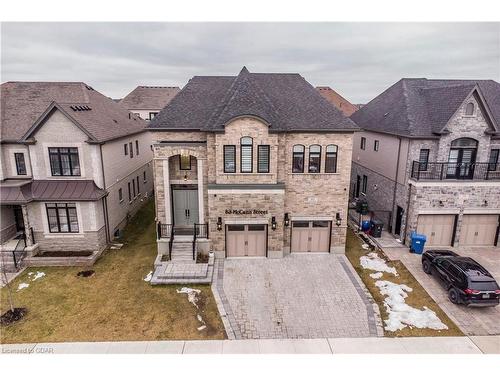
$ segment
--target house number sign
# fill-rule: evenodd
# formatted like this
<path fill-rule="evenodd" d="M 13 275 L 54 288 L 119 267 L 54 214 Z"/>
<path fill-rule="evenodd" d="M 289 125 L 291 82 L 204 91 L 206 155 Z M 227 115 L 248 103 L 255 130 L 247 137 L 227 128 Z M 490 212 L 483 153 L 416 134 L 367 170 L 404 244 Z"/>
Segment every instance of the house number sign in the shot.
<path fill-rule="evenodd" d="M 267 210 L 251 209 L 226 209 L 225 212 L 226 215 L 232 215 L 230 214 L 237 215 L 252 215 L 250 214 L 257 215 L 265 215 L 269 212 Z"/>

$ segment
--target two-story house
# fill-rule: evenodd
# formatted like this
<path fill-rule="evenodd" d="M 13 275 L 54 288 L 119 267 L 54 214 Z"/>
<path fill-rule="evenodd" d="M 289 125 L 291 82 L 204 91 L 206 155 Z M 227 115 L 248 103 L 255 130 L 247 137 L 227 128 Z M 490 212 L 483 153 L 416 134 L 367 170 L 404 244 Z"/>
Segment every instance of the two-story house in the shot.
<path fill-rule="evenodd" d="M 383 220 L 390 231 L 408 244 L 411 231 L 426 234 L 428 246 L 452 246 L 456 247 L 485 246 L 498 246 L 500 207 L 500 84 L 490 80 L 450 80 L 402 79 L 350 116 L 364 131 L 355 135 L 353 151 L 352 184 L 352 196 L 367 198 L 370 209 Z"/>
<path fill-rule="evenodd" d="M 208 247 L 221 257 L 280 257 L 291 252 L 320 252 L 343 253 L 345 249 L 347 208 L 353 134 L 357 129 L 356 125 L 328 102 L 300 74 L 251 73 L 244 67 L 237 76 L 195 76 L 149 125 L 153 140 L 156 211 L 159 224 L 158 247 L 160 254 L 167 252 L 172 233 L 176 236 L 208 237 Z"/>
<path fill-rule="evenodd" d="M 22 250 L 26 247 L 31 256 L 41 252 L 59 258 L 58 253 L 67 257 L 65 264 L 71 264 L 78 252 L 95 259 L 113 238 L 119 235 L 127 220 L 153 192 L 151 136 L 145 129 L 146 123 L 126 110 L 118 104 L 81 82 L 8 82 L 1 85 L 1 163 L 0 178 L 1 200 L 1 218 L 0 239 L 4 253 L 16 248 Z M 39 258 L 50 263 L 48 255 Z"/>
<path fill-rule="evenodd" d="M 122 106 L 141 118 L 147 121 L 152 120 L 175 96 L 180 91 L 180 87 L 164 86 L 138 86 L 123 98 L 119 102 Z"/>

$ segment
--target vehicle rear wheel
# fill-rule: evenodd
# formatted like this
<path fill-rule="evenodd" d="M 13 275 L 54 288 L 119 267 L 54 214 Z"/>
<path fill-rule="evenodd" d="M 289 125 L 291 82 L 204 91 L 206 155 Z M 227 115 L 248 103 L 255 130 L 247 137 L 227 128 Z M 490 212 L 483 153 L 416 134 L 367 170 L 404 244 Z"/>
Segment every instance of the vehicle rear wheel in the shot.
<path fill-rule="evenodd" d="M 426 260 L 424 260 L 422 264 L 423 268 L 423 270 L 426 274 L 430 274 L 432 273 L 431 266 L 430 262 Z"/>
<path fill-rule="evenodd" d="M 453 287 L 448 290 L 448 296 L 450 301 L 455 304 L 459 304 L 460 303 L 460 299 L 458 291 L 454 288 Z"/>

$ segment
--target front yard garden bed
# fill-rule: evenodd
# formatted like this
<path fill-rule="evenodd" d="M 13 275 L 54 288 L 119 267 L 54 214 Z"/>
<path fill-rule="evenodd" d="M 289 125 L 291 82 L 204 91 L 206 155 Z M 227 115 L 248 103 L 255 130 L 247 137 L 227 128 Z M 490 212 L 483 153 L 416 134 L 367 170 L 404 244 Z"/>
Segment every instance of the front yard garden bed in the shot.
<path fill-rule="evenodd" d="M 400 261 L 390 261 L 382 251 L 367 246 L 363 247 L 364 242 L 350 229 L 348 228 L 346 250 L 346 255 L 379 307 L 384 326 L 384 335 L 391 337 L 422 336 L 462 336 L 463 334 L 460 330 L 442 310 Z M 409 314 L 417 314 L 413 321 L 424 320 L 427 325 L 434 326 L 434 328 L 418 328 L 411 325 L 399 329 L 393 318 L 403 303 L 408 305 Z M 366 266 L 372 267 L 372 269 L 362 267 L 361 262 Z M 387 310 L 392 310 L 392 316 Z M 433 317 L 438 319 L 428 319 Z M 443 324 L 447 327 L 443 329 Z M 387 304 L 392 305 L 388 308 Z"/>
<path fill-rule="evenodd" d="M 90 251 L 48 251 L 46 252 L 41 252 L 35 255 L 35 257 L 88 257 L 94 254 Z"/>
<path fill-rule="evenodd" d="M 90 277 L 78 277 L 77 273 L 88 268 L 70 267 L 32 267 L 21 274 L 13 283 L 14 305 L 28 308 L 29 313 L 21 320 L 1 329 L 1 343 L 80 341 L 122 341 L 188 339 L 224 339 L 226 335 L 209 285 L 189 285 L 200 291 L 198 308 L 188 301 L 185 294 L 177 293 L 182 285 L 153 286 L 143 278 L 151 271 L 157 251 L 156 247 L 153 202 L 149 202 L 130 222 L 123 239 L 124 246 L 120 249 L 107 250 L 91 268 L 96 272 Z M 28 272 L 44 272 L 45 276 L 34 281 L 28 277 Z M 7 289 L 2 287 L 1 294 L 2 301 L 7 301 Z M 202 317 L 206 329 L 199 330 L 200 322 L 198 315 Z M 3 302 L 1 314 L 9 308 Z M 30 285 L 18 290 L 18 286 L 23 283 Z"/>

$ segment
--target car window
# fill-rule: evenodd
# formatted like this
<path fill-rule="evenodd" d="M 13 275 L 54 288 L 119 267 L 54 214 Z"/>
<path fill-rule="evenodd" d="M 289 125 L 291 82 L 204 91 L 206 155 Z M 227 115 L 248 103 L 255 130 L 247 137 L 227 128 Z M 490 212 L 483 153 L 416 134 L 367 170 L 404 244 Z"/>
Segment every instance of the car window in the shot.
<path fill-rule="evenodd" d="M 471 281 L 470 284 L 470 288 L 473 289 L 483 291 L 493 291 L 498 289 L 498 286 L 496 282 L 492 281 Z"/>
<path fill-rule="evenodd" d="M 462 273 L 457 267 L 451 264 L 450 264 L 447 270 L 451 275 L 460 280 L 463 280 Z"/>

